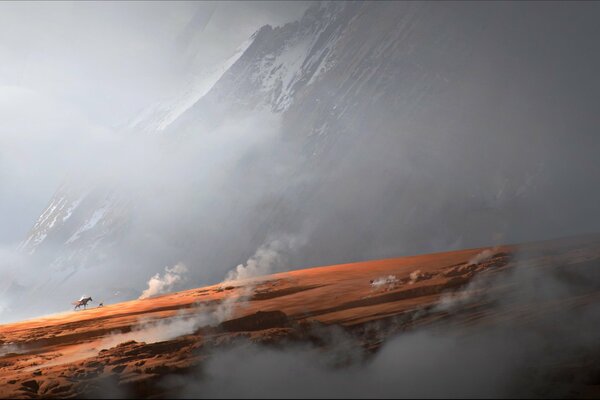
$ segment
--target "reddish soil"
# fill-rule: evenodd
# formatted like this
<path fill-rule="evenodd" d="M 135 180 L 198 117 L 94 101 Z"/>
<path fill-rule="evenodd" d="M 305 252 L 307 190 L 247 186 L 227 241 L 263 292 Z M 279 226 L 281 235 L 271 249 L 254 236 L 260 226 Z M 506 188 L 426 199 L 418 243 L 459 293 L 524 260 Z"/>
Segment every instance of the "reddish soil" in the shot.
<path fill-rule="evenodd" d="M 142 300 L 137 300 L 74 312 L 68 312 L 0 326 L 0 398 L 72 397 L 98 395 L 107 382 L 117 386 L 133 396 L 154 397 L 161 395 L 154 383 L 161 377 L 170 374 L 181 374 L 204 361 L 215 347 L 224 347 L 240 341 L 267 344 L 307 341 L 319 344 L 313 331 L 335 325 L 356 336 L 366 352 L 376 351 L 389 335 L 451 318 L 435 306 L 442 296 L 477 290 L 468 284 L 477 276 L 493 276 L 514 268 L 516 256 L 529 258 L 528 268 L 549 268 L 557 262 L 575 268 L 593 268 L 600 259 L 600 236 L 585 236 L 571 239 L 489 249 L 474 249 L 306 269 L 276 274 L 246 281 L 215 285 Z M 527 319 L 559 307 L 575 307 L 600 300 L 600 289 L 576 294 L 557 304 L 516 304 L 511 315 L 496 315 L 482 307 L 466 307 L 460 318 L 460 324 L 485 324 L 489 319 L 508 318 Z M 161 323 L 177 326 L 178 320 L 184 327 L 181 335 L 165 332 Z M 227 304 L 231 304 L 231 313 L 220 320 L 214 319 Z M 378 322 L 382 334 L 369 335 L 366 328 Z M 208 315 L 206 322 L 188 322 Z"/>

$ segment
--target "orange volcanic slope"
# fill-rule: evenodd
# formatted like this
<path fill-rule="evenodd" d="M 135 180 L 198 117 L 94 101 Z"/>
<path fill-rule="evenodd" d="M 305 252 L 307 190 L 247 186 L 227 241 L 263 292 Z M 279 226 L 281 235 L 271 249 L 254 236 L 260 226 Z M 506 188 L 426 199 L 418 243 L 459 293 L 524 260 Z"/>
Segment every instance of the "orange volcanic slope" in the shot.
<path fill-rule="evenodd" d="M 247 315 L 257 311 L 279 310 L 295 318 L 313 318 L 326 323 L 337 323 L 347 325 L 368 320 L 386 310 L 393 315 L 425 301 L 411 294 L 408 298 L 387 299 L 375 305 L 382 294 L 412 292 L 419 288 L 443 286 L 454 278 L 447 278 L 442 274 L 457 265 L 463 264 L 484 250 L 483 248 L 445 253 L 372 261 L 299 270 L 271 275 L 244 282 L 232 282 L 179 292 L 142 300 L 135 300 L 82 311 L 67 312 L 0 326 L 0 339 L 4 342 L 39 340 L 43 338 L 57 339 L 66 334 L 74 337 L 80 330 L 89 335 L 91 329 L 113 330 L 129 326 L 138 322 L 140 318 L 167 318 L 198 307 L 211 307 L 229 297 L 242 296 L 244 287 L 253 288 L 253 296 L 247 301 L 242 301 L 235 307 L 234 316 Z M 399 280 L 408 280 L 414 271 L 420 271 L 429 278 L 419 279 L 413 283 L 401 282 L 376 288 L 369 281 L 392 275 Z M 442 292 L 434 290 L 427 300 L 432 302 Z M 509 247 L 497 248 L 495 254 L 510 251 Z M 455 277 L 465 277 L 473 274 L 466 272 Z M 351 302 L 357 303 L 350 306 L 344 305 Z"/>
<path fill-rule="evenodd" d="M 262 343 L 270 343 L 281 339 L 306 340 L 311 326 L 339 325 L 350 331 L 358 332 L 372 321 L 384 322 L 417 311 L 430 309 L 447 293 L 470 289 L 468 284 L 476 276 L 504 271 L 515 265 L 516 256 L 529 258 L 530 266 L 543 268 L 559 257 L 563 263 L 578 265 L 600 259 L 600 236 L 588 236 L 519 246 L 504 246 L 491 249 L 475 249 L 315 268 L 281 273 L 244 281 L 229 282 L 143 300 L 137 300 L 81 311 L 64 313 L 0 326 L 0 397 L 62 397 L 93 393 L 107 379 L 139 396 L 153 395 L 148 382 L 159 376 L 183 370 L 199 363 L 209 355 L 211 346 L 224 346 L 240 338 Z M 401 330 L 442 317 L 444 313 L 419 313 L 395 330 Z M 587 297 L 571 299 L 564 304 L 598 300 L 598 293 L 590 293 Z M 375 349 L 381 344 L 379 339 L 373 342 L 364 341 L 364 348 Z M 552 249 L 552 256 L 537 253 L 545 249 Z M 529 312 L 539 312 L 540 307 L 533 307 Z"/>

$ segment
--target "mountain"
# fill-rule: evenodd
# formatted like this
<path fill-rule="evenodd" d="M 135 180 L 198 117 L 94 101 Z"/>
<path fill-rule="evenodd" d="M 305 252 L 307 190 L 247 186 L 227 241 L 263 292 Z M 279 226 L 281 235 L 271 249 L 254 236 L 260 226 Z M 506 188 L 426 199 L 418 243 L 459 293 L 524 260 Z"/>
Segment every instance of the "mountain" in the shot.
<path fill-rule="evenodd" d="M 39 288 L 93 288 L 107 296 L 125 287 L 131 294 L 144 288 L 139 276 L 148 276 L 180 261 L 193 266 L 191 282 L 215 282 L 262 247 L 282 237 L 297 237 L 284 245 L 278 269 L 343 262 L 512 241 L 539 239 L 591 231 L 599 226 L 594 212 L 599 195 L 587 177 L 599 177 L 593 123 L 599 91 L 593 77 L 599 65 L 593 38 L 597 30 L 592 5 L 580 4 L 566 10 L 550 3 L 542 10 L 530 4 L 373 2 L 323 2 L 310 7 L 300 20 L 279 27 L 263 26 L 215 76 L 220 76 L 214 84 L 194 83 L 180 98 L 149 108 L 128 129 L 143 150 L 147 140 L 157 140 L 162 150 L 142 163 L 149 181 L 140 187 L 137 180 L 101 187 L 82 178 L 83 183 L 67 184 L 58 191 L 20 248 L 52 269 L 53 273 Z M 576 143 L 569 139 L 573 128 L 586 140 Z M 589 96 L 580 96 L 578 90 L 585 81 Z M 578 43 L 565 54 L 564 43 Z M 577 22 L 573 29 L 556 28 Z M 118 175 L 127 175 L 129 167 L 123 167 Z"/>

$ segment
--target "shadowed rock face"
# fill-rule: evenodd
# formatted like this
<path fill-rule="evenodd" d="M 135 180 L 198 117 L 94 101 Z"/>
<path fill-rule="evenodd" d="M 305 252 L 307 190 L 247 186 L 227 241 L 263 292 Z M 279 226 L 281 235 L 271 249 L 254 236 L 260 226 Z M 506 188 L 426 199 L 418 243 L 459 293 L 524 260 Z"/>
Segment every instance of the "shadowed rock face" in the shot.
<path fill-rule="evenodd" d="M 514 369 L 515 378 L 507 381 L 506 393 L 532 393 L 545 396 L 558 393 L 573 396 L 595 393 L 597 363 L 592 355 L 600 353 L 596 345 L 589 344 L 573 331 L 588 332 L 596 322 L 595 305 L 600 295 L 600 240 L 597 235 L 569 239 L 487 249 L 483 248 L 300 270 L 262 277 L 249 282 L 238 281 L 224 288 L 220 285 L 64 314 L 0 326 L 0 397 L 39 397 L 104 396 L 110 392 L 113 397 L 165 397 L 182 395 L 177 386 L 166 382 L 202 382 L 213 358 L 230 349 L 259 347 L 258 354 L 269 349 L 296 351 L 299 345 L 318 349 L 323 354 L 343 354 L 336 367 L 369 368 L 369 360 L 393 356 L 393 344 L 439 331 L 435 344 L 460 333 L 450 347 L 468 359 L 473 351 L 472 343 L 480 343 L 491 332 L 502 337 L 502 332 L 508 332 L 515 346 L 504 351 L 524 353 L 529 363 Z M 494 347 L 507 345 L 504 340 L 475 348 L 477 353 L 495 352 Z M 225 306 L 230 306 L 230 316 L 219 323 L 213 316 Z M 522 342 L 524 337 L 541 330 L 545 334 L 531 342 Z M 475 385 L 455 393 L 480 393 Z M 531 347 L 544 349 L 543 354 L 531 353 Z M 576 315 L 590 315 L 582 323 Z M 489 364 L 478 365 L 485 371 Z M 421 350 L 426 358 L 426 346 Z"/>
<path fill-rule="evenodd" d="M 256 33 L 250 45 L 210 91 L 163 131 L 167 165 L 181 157 L 177 145 L 193 153 L 188 164 L 166 195 L 162 184 L 152 185 L 151 196 L 138 198 L 129 185 L 110 187 L 70 184 L 61 188 L 32 231 L 24 247 L 53 271 L 46 286 L 55 291 L 93 273 L 105 280 L 106 292 L 137 293 L 145 282 L 123 282 L 117 274 L 103 273 L 127 268 L 142 273 L 182 260 L 212 267 L 192 269 L 190 281 L 217 282 L 231 267 L 245 260 L 272 235 L 310 231 L 302 248 L 290 252 L 287 265 L 320 265 L 487 245 L 498 242 L 518 242 L 596 231 L 599 227 L 595 212 L 598 201 L 598 141 L 595 104 L 600 102 L 597 72 L 600 68 L 597 46 L 599 6 L 591 2 L 568 5 L 499 3 L 333 2 L 312 7 L 301 20 L 281 27 L 264 27 Z M 259 149 L 248 149 L 217 183 L 199 178 L 206 166 L 198 161 L 220 152 L 203 153 L 202 144 L 263 109 L 278 116 L 275 139 Z M 254 137 L 268 128 L 249 126 L 241 137 Z M 189 200 L 172 201 L 171 192 Z"/>
<path fill-rule="evenodd" d="M 290 326 L 290 322 L 285 313 L 278 311 L 266 311 L 268 312 L 259 311 L 257 313 L 223 322 L 218 326 L 227 332 L 258 331 L 276 328 L 284 328 Z"/>

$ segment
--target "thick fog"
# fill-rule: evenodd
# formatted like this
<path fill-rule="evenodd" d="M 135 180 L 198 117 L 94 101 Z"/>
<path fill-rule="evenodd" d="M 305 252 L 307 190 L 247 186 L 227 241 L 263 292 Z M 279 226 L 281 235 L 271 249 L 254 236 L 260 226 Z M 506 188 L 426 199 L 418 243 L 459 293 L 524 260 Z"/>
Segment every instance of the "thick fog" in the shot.
<path fill-rule="evenodd" d="M 84 293 L 107 303 L 219 282 L 229 276 L 267 273 L 287 269 L 579 234 L 600 229 L 595 209 L 600 197 L 596 106 L 600 97 L 596 75 L 600 62 L 597 51 L 599 7 L 592 3 L 562 4 L 461 3 L 445 4 L 396 2 L 338 3 L 303 14 L 307 3 L 129 3 L 4 4 L 1 50 L 9 62 L 1 66 L 0 197 L 3 288 L 4 320 L 62 310 Z M 85 198 L 80 208 L 32 254 L 14 251 L 62 183 L 55 200 Z M 296 58 L 295 37 L 301 45 L 308 38 L 332 57 L 314 85 L 301 75 L 293 88 L 264 83 L 275 73 L 264 66 L 281 55 L 290 80 L 307 71 Z M 162 115 L 160 105 L 192 89 L 206 94 L 178 118 Z M 281 93 L 294 97 L 290 107 L 281 113 Z M 240 50 L 247 49 L 234 65 L 226 64 Z M 232 67 L 217 81 L 223 64 Z M 266 22 L 276 28 L 264 28 L 247 40 Z M 34 290 L 40 298 L 27 297 Z"/>
<path fill-rule="evenodd" d="M 30 290 L 53 276 L 55 271 L 47 271 L 52 257 L 32 260 L 14 251 L 64 182 L 78 189 L 77 182 L 84 181 L 82 193 L 90 187 L 121 188 L 131 185 L 140 190 L 137 196 L 142 196 L 166 183 L 181 187 L 188 176 L 181 169 L 202 169 L 171 161 L 156 164 L 152 161 L 165 156 L 159 139 L 124 131 L 154 106 L 178 96 L 190 88 L 208 90 L 219 77 L 219 69 L 264 24 L 280 25 L 299 18 L 310 2 L 134 2 L 75 2 L 29 3 L 5 2 L 0 5 L 0 55 L 3 61 L 0 69 L 0 243 L 3 256 L 1 304 L 5 306 L 11 297 L 11 288 Z M 141 288 L 155 272 L 149 271 L 128 280 L 126 287 L 137 281 Z M 11 308 L 1 318 L 18 319 L 23 315 Z M 72 290 L 80 284 L 75 282 L 58 304 L 73 296 Z M 99 275 L 113 278 L 118 265 Z M 226 141 L 236 140 L 235 133 L 222 135 Z M 209 143 L 204 143 L 204 147 L 223 152 Z M 88 276 L 82 279 L 88 284 L 94 279 Z M 180 159 L 190 161 L 189 152 Z M 179 194 L 168 194 L 175 199 Z"/>
<path fill-rule="evenodd" d="M 311 336 L 319 339 L 319 346 L 293 341 L 267 345 L 258 345 L 242 339 L 211 350 L 210 356 L 195 368 L 160 378 L 154 382 L 157 395 L 172 398 L 214 397 L 219 398 L 433 398 L 579 397 L 582 387 L 597 379 L 597 369 L 589 367 L 589 361 L 596 359 L 599 350 L 595 327 L 600 321 L 600 308 L 590 299 L 600 282 L 597 261 L 575 260 L 569 257 L 556 257 L 549 262 L 547 250 L 530 250 L 517 252 L 515 268 L 499 273 L 489 270 L 476 278 L 459 294 L 448 293 L 432 308 L 419 310 L 415 315 L 425 320 L 431 315 L 446 316 L 414 329 L 406 329 L 407 315 L 399 316 L 397 326 L 391 321 L 367 324 L 362 339 L 340 328 L 312 329 Z M 131 339 L 151 343 L 193 333 L 200 326 L 215 325 L 222 321 L 217 312 L 200 309 L 194 313 L 156 322 L 141 321 L 131 332 L 107 337 L 105 347 Z M 111 385 L 89 395 L 107 397 L 128 397 L 126 389 Z M 374 354 L 364 350 L 362 340 L 375 342 L 386 339 L 380 350 Z"/>
<path fill-rule="evenodd" d="M 84 294 L 106 304 L 295 268 L 599 232 L 600 170 L 599 154 L 600 54 L 600 7 L 597 3 L 409 2 L 332 3 L 322 9 L 306 2 L 1 2 L 0 7 L 0 237 L 0 322 L 67 310 L 71 302 Z M 599 320 L 597 307 L 561 308 L 528 321 L 493 319 L 499 315 L 512 315 L 519 304 L 558 304 L 571 294 L 586 295 L 599 285 L 589 265 L 569 271 L 560 263 L 540 274 L 521 253 L 519 268 L 491 283 L 484 277 L 474 283 L 484 296 L 465 300 L 488 304 L 492 318 L 470 331 L 459 325 L 440 325 L 394 338 L 370 359 L 357 349 L 353 339 L 342 334 L 332 340 L 341 346 L 326 354 L 314 348 L 234 348 L 215 355 L 194 378 L 170 377 L 161 384 L 174 395 L 379 397 L 408 396 L 495 396 L 548 394 L 536 384 L 553 372 L 547 367 L 596 350 L 593 332 Z M 143 324 L 131 334 L 166 339 L 230 317 L 227 308 L 170 326 Z M 43 222 L 49 230 L 35 232 L 35 223 L 51 201 L 67 203 L 62 214 Z M 439 306 L 458 316 L 465 299 L 448 299 Z M 32 228 L 43 245 L 16 248 Z M 327 59 L 316 80 L 308 61 Z M 306 60 L 299 56 L 307 42 L 313 45 Z M 284 69 L 286 83 L 269 81 Z M 184 109 L 166 109 L 183 98 Z M 502 290 L 486 292 L 492 283 Z M 274 59 L 284 63 L 269 70 Z"/>
<path fill-rule="evenodd" d="M 306 7 L 307 2 L 184 2 L 126 1 L 122 2 L 2 2 L 0 8 L 0 113 L 0 243 L 11 245 L 21 241 L 66 175 L 78 169 L 95 156 L 97 146 L 115 140 L 115 132 L 151 105 L 183 91 L 193 78 L 201 79 L 228 58 L 261 26 L 268 23 L 278 25 L 299 18 Z"/>
<path fill-rule="evenodd" d="M 302 398 L 449 398 L 564 397 L 577 396 L 581 386 L 594 380 L 595 369 L 580 366 L 565 374 L 564 365 L 576 365 L 594 357 L 599 351 L 594 327 L 600 322 L 600 309 L 592 302 L 574 308 L 567 299 L 593 291 L 598 284 L 597 265 L 569 265 L 558 262 L 545 268 L 536 267 L 534 262 L 522 261 L 514 271 L 504 275 L 476 279 L 467 290 L 471 295 L 458 298 L 448 297 L 442 304 L 451 322 L 401 333 L 389 339 L 378 353 L 370 357 L 361 352 L 359 344 L 352 336 L 339 332 L 322 336 L 328 350 L 293 344 L 280 347 L 262 347 L 245 344 L 218 352 L 190 375 L 166 377 L 161 385 L 171 396 L 185 398 L 201 396 L 224 398 Z M 486 309 L 486 316 L 475 325 L 461 319 L 461 314 L 472 304 Z"/>

